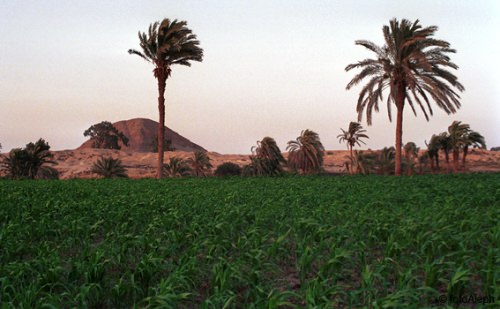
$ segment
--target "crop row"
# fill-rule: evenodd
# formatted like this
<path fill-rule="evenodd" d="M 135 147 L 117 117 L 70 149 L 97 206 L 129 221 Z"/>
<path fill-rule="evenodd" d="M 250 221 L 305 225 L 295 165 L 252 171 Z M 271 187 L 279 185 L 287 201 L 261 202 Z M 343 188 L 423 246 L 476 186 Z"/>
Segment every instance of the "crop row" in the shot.
<path fill-rule="evenodd" d="M 290 177 L 207 179 L 191 178 L 181 179 L 33 181 L 0 181 L 0 303 L 7 307 L 90 307 L 97 308 L 138 307 L 221 308 L 225 307 L 272 308 L 283 306 L 342 308 L 347 307 L 367 307 L 390 308 L 438 306 L 438 297 L 444 295 L 450 299 L 462 295 L 489 296 L 500 300 L 500 175 L 446 175 L 397 178 L 378 177 Z"/>

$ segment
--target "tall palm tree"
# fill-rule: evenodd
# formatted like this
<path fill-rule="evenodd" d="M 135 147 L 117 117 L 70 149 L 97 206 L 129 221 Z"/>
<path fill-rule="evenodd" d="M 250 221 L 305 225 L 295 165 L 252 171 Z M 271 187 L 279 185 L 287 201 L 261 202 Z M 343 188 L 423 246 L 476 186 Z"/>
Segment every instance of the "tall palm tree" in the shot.
<path fill-rule="evenodd" d="M 464 88 L 447 68 L 458 69 L 457 65 L 451 62 L 447 54 L 455 52 L 446 41 L 432 38 L 438 28 L 434 26 L 423 28 L 417 19 L 414 23 L 404 19 L 400 22 L 396 19 L 392 19 L 389 25 L 383 27 L 385 45 L 381 47 L 372 42 L 364 40 L 358 40 L 355 44 L 363 46 L 376 54 L 376 59 L 366 59 L 354 64 L 349 65 L 344 69 L 348 71 L 358 68 L 362 69 L 348 84 L 346 88 L 350 89 L 366 78 L 370 79 L 360 92 L 357 105 L 358 120 L 361 121 L 363 112 L 366 111 L 367 123 L 371 126 L 373 110 L 379 112 L 379 102 L 384 102 L 383 91 L 388 88 L 387 105 L 389 120 L 392 121 L 391 104 L 395 105 L 397 113 L 396 123 L 395 156 L 395 175 L 401 175 L 401 157 L 403 121 L 403 113 L 406 101 L 416 116 L 416 104 L 421 109 L 426 119 L 433 114 L 430 102 L 431 99 L 448 114 L 455 113 L 460 106 L 459 96 L 453 87 L 463 92 Z"/>
<path fill-rule="evenodd" d="M 252 153 L 252 156 L 250 156 L 251 161 L 251 165 L 247 168 L 249 174 L 264 175 L 278 175 L 284 172 L 283 171 L 282 164 L 286 164 L 286 161 L 283 156 L 279 147 L 274 139 L 270 137 L 264 137 L 261 141 L 257 141 L 257 146 L 253 146 L 251 149 Z"/>
<path fill-rule="evenodd" d="M 289 141 L 287 148 L 289 152 L 288 163 L 291 168 L 295 170 L 300 169 L 304 174 L 309 173 L 319 172 L 323 164 L 324 148 L 317 133 L 307 129 L 302 131 L 300 136 L 294 141 Z"/>
<path fill-rule="evenodd" d="M 465 137 L 465 142 L 463 150 L 463 159 L 462 166 L 465 170 L 466 164 L 466 159 L 468 152 L 468 148 L 471 146 L 479 148 L 486 149 L 486 145 L 485 138 L 479 133 L 475 131 L 472 130 L 471 129 Z"/>
<path fill-rule="evenodd" d="M 339 139 L 339 143 L 346 142 L 348 150 L 350 151 L 351 158 L 353 158 L 353 147 L 356 145 L 361 146 L 360 142 L 361 143 L 366 144 L 366 143 L 360 139 L 364 138 L 369 139 L 369 137 L 365 134 L 366 130 L 364 130 L 359 122 L 350 122 L 349 127 L 347 131 L 341 128 L 342 134 L 340 134 L 336 137 Z"/>
<path fill-rule="evenodd" d="M 205 177 L 209 173 L 211 168 L 213 167 L 211 163 L 210 164 L 210 159 L 206 151 L 195 151 L 194 153 L 194 157 L 186 159 L 186 163 L 191 167 L 192 173 L 196 176 L 201 176 Z"/>
<path fill-rule="evenodd" d="M 175 64 L 190 66 L 190 61 L 197 61 L 201 62 L 203 57 L 203 51 L 199 46 L 199 42 L 191 30 L 186 27 L 187 23 L 184 21 L 170 20 L 165 17 L 161 23 L 157 22 L 150 24 L 148 33 L 138 33 L 140 43 L 141 51 L 130 49 L 128 52 L 139 56 L 155 66 L 153 72 L 158 84 L 158 90 L 159 94 L 158 99 L 159 118 L 158 135 L 158 154 L 157 177 L 162 178 L 163 159 L 164 157 L 163 148 L 165 129 L 165 99 L 164 97 L 166 82 L 171 73 L 171 66 Z"/>

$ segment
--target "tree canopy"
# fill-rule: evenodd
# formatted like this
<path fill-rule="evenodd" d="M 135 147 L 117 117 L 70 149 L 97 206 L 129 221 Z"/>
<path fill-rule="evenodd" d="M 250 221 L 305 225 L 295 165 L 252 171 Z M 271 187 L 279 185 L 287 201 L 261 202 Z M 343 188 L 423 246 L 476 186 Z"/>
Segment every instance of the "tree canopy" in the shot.
<path fill-rule="evenodd" d="M 90 137 L 92 144 L 93 148 L 114 149 L 120 150 L 121 148 L 119 142 L 123 142 L 123 145 L 128 146 L 129 139 L 121 132 L 116 129 L 111 122 L 107 121 L 102 121 L 101 123 L 95 124 L 85 131 L 84 134 L 85 137 Z"/>

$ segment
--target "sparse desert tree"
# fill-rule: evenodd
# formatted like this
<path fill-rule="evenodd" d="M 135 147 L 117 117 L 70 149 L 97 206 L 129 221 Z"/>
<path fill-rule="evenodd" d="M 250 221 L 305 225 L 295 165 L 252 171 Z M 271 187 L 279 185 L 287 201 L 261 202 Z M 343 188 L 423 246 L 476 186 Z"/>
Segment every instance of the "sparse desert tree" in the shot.
<path fill-rule="evenodd" d="M 317 133 L 307 129 L 302 131 L 300 136 L 294 141 L 289 141 L 288 143 L 287 150 L 289 151 L 288 162 L 289 167 L 295 170 L 301 170 L 302 174 L 317 173 L 321 171 L 323 164 L 324 148 Z"/>
<path fill-rule="evenodd" d="M 117 158 L 117 159 L 111 158 L 113 157 L 108 157 L 100 156 L 97 161 L 92 164 L 91 172 L 101 176 L 105 178 L 127 178 L 126 168 L 123 165 L 121 160 Z"/>
<path fill-rule="evenodd" d="M 466 164 L 466 159 L 468 152 L 468 148 L 471 146 L 475 148 L 487 149 L 486 148 L 486 144 L 484 136 L 477 132 L 472 130 L 470 130 L 465 137 L 465 142 L 463 150 L 462 166 L 465 170 Z"/>
<path fill-rule="evenodd" d="M 409 105 L 416 116 L 416 106 L 420 107 L 426 119 L 434 113 L 431 107 L 431 100 L 448 114 L 455 113 L 460 106 L 459 95 L 453 88 L 463 92 L 463 87 L 449 69 L 458 69 L 457 65 L 450 61 L 448 53 L 455 53 L 448 42 L 433 38 L 438 28 L 434 26 L 422 28 L 417 19 L 414 23 L 404 19 L 400 22 L 396 19 L 392 19 L 389 25 L 383 27 L 385 45 L 381 47 L 370 41 L 359 40 L 355 43 L 362 46 L 375 53 L 376 57 L 372 59 L 366 59 L 347 66 L 346 71 L 357 69 L 361 70 L 348 84 L 346 88 L 350 89 L 364 80 L 368 80 L 360 92 L 357 104 L 358 120 L 360 122 L 365 111 L 368 125 L 372 124 L 372 113 L 379 110 L 379 102 L 384 102 L 383 93 L 386 88 L 388 93 L 386 101 L 389 119 L 392 122 L 391 106 L 394 104 L 396 108 L 395 175 L 401 175 L 401 162 L 404 106 Z"/>
<path fill-rule="evenodd" d="M 53 154 L 49 151 L 50 149 L 49 143 L 41 138 L 37 142 L 33 143 L 31 142 L 27 144 L 25 148 L 20 148 L 12 149 L 7 156 L 2 159 L 2 167 L 6 172 L 7 176 L 13 179 L 19 179 L 24 178 L 33 179 L 52 178 L 57 177 L 58 173 L 53 167 L 48 166 L 58 164 L 53 159 Z M 44 177 L 48 175 L 52 175 L 52 177 Z"/>
<path fill-rule="evenodd" d="M 210 173 L 210 169 L 214 166 L 210 163 L 210 159 L 206 151 L 195 151 L 193 157 L 187 159 L 187 163 L 190 167 L 192 171 L 192 173 L 196 176 L 201 176 L 205 177 L 206 176 Z"/>
<path fill-rule="evenodd" d="M 251 162 L 248 167 L 244 170 L 244 175 L 278 175 L 283 173 L 282 164 L 286 164 L 286 161 L 283 156 L 276 142 L 273 138 L 269 137 L 264 137 L 261 141 L 257 141 L 257 146 L 251 147 L 252 154 L 250 157 Z"/>
<path fill-rule="evenodd" d="M 121 149 L 119 142 L 122 142 L 127 147 L 129 139 L 124 134 L 114 127 L 112 123 L 108 121 L 104 121 L 93 125 L 82 134 L 86 137 L 89 137 L 92 142 L 92 148 L 113 149 Z"/>
<path fill-rule="evenodd" d="M 164 155 L 163 148 L 165 128 L 165 99 L 164 97 L 166 82 L 171 73 L 171 66 L 176 64 L 190 66 L 192 61 L 197 61 L 201 62 L 203 57 L 203 51 L 199 46 L 199 42 L 190 29 L 186 27 L 187 23 L 184 21 L 171 20 L 166 18 L 159 22 L 155 22 L 149 25 L 148 32 L 138 32 L 141 50 L 130 49 L 128 54 L 135 54 L 154 65 L 153 75 L 157 80 L 159 97 L 158 98 L 159 121 L 158 132 L 158 153 L 157 176 L 160 179 L 163 175 L 163 163 Z"/>
<path fill-rule="evenodd" d="M 190 175 L 192 171 L 187 162 L 181 158 L 175 157 L 171 157 L 168 163 L 164 164 L 163 170 L 164 176 L 176 178 Z"/>

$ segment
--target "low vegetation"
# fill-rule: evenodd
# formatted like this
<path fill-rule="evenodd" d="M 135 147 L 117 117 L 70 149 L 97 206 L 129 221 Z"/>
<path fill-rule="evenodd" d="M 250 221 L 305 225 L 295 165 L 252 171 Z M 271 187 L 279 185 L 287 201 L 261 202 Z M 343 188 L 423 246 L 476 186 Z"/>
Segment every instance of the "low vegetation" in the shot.
<path fill-rule="evenodd" d="M 175 156 L 170 158 L 168 163 L 164 164 L 163 171 L 163 175 L 167 177 L 179 177 L 191 175 L 191 170 L 187 162 L 181 158 L 175 157 Z"/>
<path fill-rule="evenodd" d="M 329 177 L 317 176 L 252 178 L 200 178 L 123 181 L 82 180 L 22 182 L 0 181 L 0 298 L 4 308 L 130 308 L 134 307 L 195 308 L 394 308 L 439 307 L 441 294 L 450 299 L 459 295 L 490 296 L 499 302 L 500 216 L 499 174 L 460 174 L 400 178 L 374 176 Z"/>
<path fill-rule="evenodd" d="M 217 167 L 214 173 L 215 176 L 237 176 L 241 175 L 242 171 L 241 167 L 238 165 L 234 163 L 230 162 L 225 162 Z"/>
<path fill-rule="evenodd" d="M 105 178 L 127 178 L 126 168 L 123 165 L 120 159 L 115 159 L 111 157 L 107 157 L 101 156 L 97 160 L 93 165 L 91 169 L 91 172 L 96 174 Z"/>

